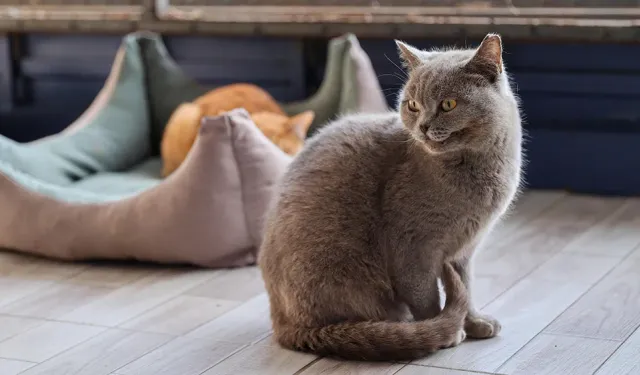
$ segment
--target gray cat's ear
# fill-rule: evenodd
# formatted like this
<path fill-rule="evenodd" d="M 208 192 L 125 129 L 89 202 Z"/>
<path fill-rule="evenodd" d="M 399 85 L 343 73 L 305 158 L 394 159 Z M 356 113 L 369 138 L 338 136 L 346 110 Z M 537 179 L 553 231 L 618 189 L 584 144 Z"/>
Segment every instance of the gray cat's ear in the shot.
<path fill-rule="evenodd" d="M 398 48 L 399 54 L 405 68 L 406 68 L 410 71 L 414 69 L 419 66 L 422 62 L 420 57 L 421 51 L 416 48 L 409 45 L 399 40 L 394 40 Z"/>
<path fill-rule="evenodd" d="M 502 52 L 502 44 L 500 36 L 497 34 L 487 34 L 478 48 L 474 56 L 466 66 L 475 73 L 479 74 L 494 82 L 503 71 Z"/>

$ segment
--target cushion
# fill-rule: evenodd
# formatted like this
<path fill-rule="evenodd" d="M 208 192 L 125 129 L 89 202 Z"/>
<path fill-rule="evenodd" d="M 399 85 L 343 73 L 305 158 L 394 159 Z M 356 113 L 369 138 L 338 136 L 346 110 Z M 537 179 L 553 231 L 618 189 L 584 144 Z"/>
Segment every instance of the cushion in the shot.
<path fill-rule="evenodd" d="M 163 182 L 130 197 L 108 203 L 78 203 L 66 202 L 21 188 L 14 180 L 0 174 L 0 205 L 6 214 L 0 215 L 0 246 L 13 249 L 27 249 L 31 252 L 61 259 L 133 259 L 166 263 L 187 263 L 209 267 L 241 266 L 255 263 L 261 237 L 263 216 L 278 178 L 283 174 L 291 159 L 268 140 L 252 122 L 246 111 L 239 109 L 218 117 L 204 119 L 198 138 L 184 165 Z M 100 183 L 90 179 L 86 183 Z M 99 177 L 109 181 L 109 177 Z"/>
<path fill-rule="evenodd" d="M 282 105 L 285 111 L 291 114 L 299 113 L 305 110 L 312 110 L 316 113 L 314 120 L 307 134 L 308 138 L 313 136 L 319 128 L 340 115 L 354 112 L 367 113 L 383 112 L 389 109 L 386 100 L 368 55 L 361 47 L 355 35 L 347 34 L 340 37 L 332 39 L 329 43 L 328 55 L 324 79 L 317 92 L 306 100 Z"/>
<path fill-rule="evenodd" d="M 27 144 L 19 144 L 0 135 L 0 247 L 64 260 L 131 259 L 163 263 L 185 263 L 208 267 L 229 267 L 253 264 L 262 238 L 262 221 L 276 182 L 291 160 L 263 135 L 244 110 L 236 110 L 219 117 L 205 119 L 196 142 L 184 163 L 167 179 L 160 179 L 161 162 L 158 149 L 165 124 L 174 109 L 181 103 L 191 101 L 207 90 L 184 74 L 167 52 L 158 34 L 143 32 L 126 36 L 113 64 L 112 70 L 104 86 L 92 104 L 78 119 L 62 132 Z M 317 93 L 307 100 L 283 105 L 291 115 L 312 108 L 325 122 L 340 113 L 358 111 L 383 111 L 387 109 L 369 60 L 353 35 L 347 35 L 330 42 L 326 77 Z"/>

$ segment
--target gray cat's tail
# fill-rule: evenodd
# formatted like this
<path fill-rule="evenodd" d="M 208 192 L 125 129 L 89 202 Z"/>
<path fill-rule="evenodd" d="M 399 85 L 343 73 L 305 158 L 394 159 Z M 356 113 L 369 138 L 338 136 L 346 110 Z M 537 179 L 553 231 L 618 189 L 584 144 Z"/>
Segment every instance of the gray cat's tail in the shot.
<path fill-rule="evenodd" d="M 346 322 L 318 328 L 294 327 L 279 327 L 275 333 L 276 339 L 282 346 L 290 349 L 308 352 L 324 356 L 330 356 L 356 360 L 405 360 L 419 358 L 439 349 L 456 345 L 464 338 L 463 328 L 464 320 L 468 310 L 468 300 L 467 291 L 459 276 L 450 264 L 445 264 L 442 278 L 446 294 L 446 304 L 441 313 L 433 319 L 413 322 L 365 321 L 361 322 Z"/>

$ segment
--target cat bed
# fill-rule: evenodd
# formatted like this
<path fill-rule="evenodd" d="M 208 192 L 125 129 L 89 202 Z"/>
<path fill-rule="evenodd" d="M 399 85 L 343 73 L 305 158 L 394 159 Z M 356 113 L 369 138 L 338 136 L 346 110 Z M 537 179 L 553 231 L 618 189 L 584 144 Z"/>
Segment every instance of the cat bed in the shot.
<path fill-rule="evenodd" d="M 290 159 L 260 132 L 244 110 L 234 110 L 222 116 L 204 119 L 198 138 L 187 159 L 176 172 L 166 179 L 160 179 L 161 160 L 157 154 L 164 126 L 172 112 L 180 103 L 190 101 L 207 91 L 186 76 L 169 56 L 159 36 L 151 33 L 135 33 L 125 37 L 106 83 L 90 107 L 72 124 L 61 133 L 22 145 L 0 136 L 0 248 L 66 260 L 129 259 L 165 263 L 183 263 L 209 267 L 243 266 L 255 263 L 262 232 L 261 223 L 276 180 L 285 170 Z M 319 124 L 342 112 L 386 110 L 386 106 L 369 61 L 352 35 L 331 40 L 325 80 L 316 95 L 305 101 L 284 105 L 287 111 L 294 113 L 309 109 L 316 111 Z"/>

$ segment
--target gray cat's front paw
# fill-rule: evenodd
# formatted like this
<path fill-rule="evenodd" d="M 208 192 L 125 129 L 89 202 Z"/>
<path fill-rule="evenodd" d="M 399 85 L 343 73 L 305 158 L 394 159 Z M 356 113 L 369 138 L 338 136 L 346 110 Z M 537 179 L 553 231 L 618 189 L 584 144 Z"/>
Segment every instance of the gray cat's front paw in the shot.
<path fill-rule="evenodd" d="M 497 320 L 490 316 L 484 315 L 477 315 L 468 315 L 465 321 L 464 329 L 469 337 L 477 339 L 482 339 L 491 338 L 497 336 L 501 330 L 501 324 Z"/>
<path fill-rule="evenodd" d="M 462 329 L 460 329 L 453 338 L 451 342 L 443 347 L 444 348 L 449 348 L 457 346 L 463 341 L 464 341 L 466 337 L 466 332 Z"/>

